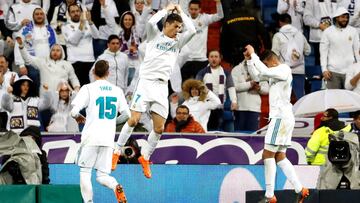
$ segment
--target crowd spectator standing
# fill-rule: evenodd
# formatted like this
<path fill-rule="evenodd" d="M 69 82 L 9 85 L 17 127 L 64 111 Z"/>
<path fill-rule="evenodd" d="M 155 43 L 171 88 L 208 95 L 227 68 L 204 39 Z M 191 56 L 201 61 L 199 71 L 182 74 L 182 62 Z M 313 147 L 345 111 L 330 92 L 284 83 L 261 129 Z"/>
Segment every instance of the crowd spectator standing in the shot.
<path fill-rule="evenodd" d="M 75 73 L 78 78 L 80 82 L 81 86 L 90 82 L 89 77 L 89 72 L 95 60 L 94 56 L 93 43 L 93 38 L 99 38 L 99 32 L 92 21 L 90 12 L 82 12 L 80 6 L 76 4 L 72 4 L 68 8 L 70 19 L 62 28 L 62 32 L 64 36 L 66 44 L 68 57 L 67 60 L 72 63 Z"/>
<path fill-rule="evenodd" d="M 164 132 L 173 132 L 192 133 L 205 133 L 205 131 L 202 127 L 200 123 L 196 121 L 190 113 L 190 111 L 188 107 L 184 105 L 181 105 L 176 108 L 176 114 L 175 118 L 170 121 L 166 126 Z"/>
<path fill-rule="evenodd" d="M 36 8 L 33 12 L 33 20 L 24 26 L 16 36 L 16 37 L 20 37 L 24 39 L 25 45 L 26 48 L 31 55 L 43 58 L 44 59 L 48 57 L 50 51 L 50 47 L 56 43 L 56 34 L 52 27 L 46 23 L 46 15 L 41 8 Z M 19 44 L 16 44 L 14 52 L 16 65 L 19 65 L 20 69 L 20 74 L 24 75 L 28 75 L 33 81 L 36 88 L 40 88 L 40 77 L 39 72 L 36 67 L 28 64 L 27 70 L 25 66 L 24 60 L 19 51 Z"/>
<path fill-rule="evenodd" d="M 6 94 L 8 87 L 12 85 L 14 82 L 14 81 L 18 79 L 18 76 L 16 72 L 13 72 L 9 70 L 9 64 L 5 56 L 0 55 L 0 103 L 2 100 L 2 98 L 4 94 Z M 7 126 L 8 114 L 5 110 L 2 109 L 1 104 L 0 107 L 0 128 L 2 129 L 6 129 Z"/>
<path fill-rule="evenodd" d="M 292 20 L 291 25 L 293 26 L 302 33 L 303 31 L 303 14 L 306 2 L 306 0 L 278 0 L 277 8 L 277 12 L 280 14 L 284 14 L 286 13 L 290 15 Z"/>
<path fill-rule="evenodd" d="M 267 81 L 260 81 L 255 77 L 250 74 L 246 61 L 244 61 L 239 64 L 233 68 L 231 73 L 237 95 L 237 100 L 238 108 L 234 112 L 234 131 L 256 131 L 259 127 L 259 123 L 261 108 L 261 99 L 260 95 L 267 95 L 269 91 L 269 85 Z"/>
<path fill-rule="evenodd" d="M 98 39 L 94 39 L 95 48 L 94 52 L 96 57 L 101 54 L 102 54 L 106 47 L 108 36 L 112 34 L 120 34 L 118 33 L 112 33 L 112 29 L 115 27 L 108 27 L 109 19 L 115 21 L 115 24 L 120 24 L 120 19 L 124 12 L 130 11 L 130 2 L 127 0 L 94 0 L 91 11 L 91 14 L 94 20 L 94 23 L 100 32 L 100 35 Z"/>
<path fill-rule="evenodd" d="M 296 27 L 292 26 L 292 18 L 288 13 L 278 15 L 278 21 L 280 29 L 273 37 L 272 44 L 272 49 L 279 57 L 282 62 L 290 66 L 292 71 L 293 79 L 292 85 L 296 98 L 299 99 L 304 95 L 305 81 L 305 60 L 304 55 L 309 55 L 311 51 L 311 48 L 305 37 Z"/>
<path fill-rule="evenodd" d="M 40 98 L 38 95 L 38 90 L 34 86 L 33 82 L 28 76 L 24 75 L 15 81 L 14 85 L 9 87 L 6 94 L 4 94 L 1 103 L 3 109 L 9 112 L 9 120 L 7 129 L 14 131 L 14 132 L 19 133 L 26 128 L 30 126 L 40 127 L 40 122 L 38 116 L 38 112 L 50 108 L 52 101 L 50 92 L 46 91 Z M 42 86 L 47 90 L 47 85 Z"/>
<path fill-rule="evenodd" d="M 348 25 L 349 19 L 349 14 L 347 10 L 343 7 L 339 7 L 334 14 L 334 24 L 324 31 L 321 40 L 320 49 L 321 61 L 321 65 L 323 76 L 326 81 L 326 85 L 328 89 L 344 89 L 345 79 L 345 75 L 350 66 L 354 63 L 360 60 L 359 51 L 359 35 L 356 29 Z"/>
<path fill-rule="evenodd" d="M 211 14 L 201 13 L 201 4 L 200 0 L 191 0 L 188 6 L 189 10 L 189 14 L 194 25 L 197 31 L 195 36 L 183 47 L 178 58 L 178 63 L 181 68 L 182 82 L 190 78 L 195 78 L 197 73 L 202 69 L 208 65 L 208 61 L 206 56 L 207 50 L 208 28 L 210 24 L 216 22 L 220 20 L 224 17 L 222 8 L 220 0 L 215 0 L 216 4 L 217 12 L 216 14 Z"/>
<path fill-rule="evenodd" d="M 266 31 L 264 26 L 256 16 L 247 8 L 243 6 L 243 1 L 234 1 L 231 5 L 232 10 L 230 12 L 228 17 L 224 19 L 221 36 L 220 47 L 225 60 L 233 65 L 239 64 L 244 58 L 243 54 L 245 46 L 249 44 L 253 45 L 257 53 L 261 53 L 266 49 L 271 49 L 271 40 L 268 33 Z"/>
<path fill-rule="evenodd" d="M 313 46 L 315 58 L 315 65 L 320 65 L 320 56 L 319 47 L 323 31 L 329 27 L 332 23 L 331 17 L 336 10 L 338 6 L 337 1 L 329 0 L 307 0 L 304 11 L 303 19 L 305 25 L 310 27 L 309 40 Z"/>
<path fill-rule="evenodd" d="M 105 50 L 103 54 L 99 56 L 97 60 L 104 60 L 108 62 L 109 64 L 109 75 L 107 79 L 109 82 L 121 88 L 124 93 L 125 93 L 127 89 L 128 75 L 128 57 L 124 53 L 120 52 L 120 45 L 121 41 L 119 37 L 116 35 L 110 35 L 108 39 L 108 45 L 107 43 L 108 48 Z M 90 71 L 89 76 L 91 79 L 91 81 L 94 81 L 92 71 Z M 94 67 L 94 65 L 92 69 L 93 71 Z"/>
<path fill-rule="evenodd" d="M 360 13 L 360 8 L 358 0 L 342 0 L 339 2 L 339 6 L 343 7 L 348 10 L 349 14 L 349 25 L 350 25 L 356 28 L 359 33 L 360 33 L 360 18 L 359 11 Z"/>
<path fill-rule="evenodd" d="M 118 35 L 120 39 L 120 51 L 124 53 L 128 56 L 128 64 L 129 66 L 127 83 L 130 84 L 134 76 L 136 70 L 140 64 L 138 47 L 141 41 L 140 36 L 144 31 L 144 27 L 139 24 L 135 22 L 135 15 L 130 11 L 126 11 L 121 15 L 119 24 L 116 21 L 108 15 L 108 5 L 105 4 L 105 1 L 101 0 L 101 5 L 103 9 L 107 25 L 106 29 L 112 33 Z"/>
<path fill-rule="evenodd" d="M 64 81 L 70 81 L 75 90 L 78 91 L 80 88 L 80 84 L 78 79 L 70 62 L 64 60 L 65 55 L 62 46 L 58 44 L 54 44 L 51 48 L 49 52 L 47 57 L 43 58 L 30 55 L 26 48 L 24 48 L 24 44 L 21 38 L 17 38 L 17 42 L 18 42 L 21 55 L 24 59 L 26 63 L 31 65 L 39 70 L 40 74 L 41 84 L 44 85 L 48 85 L 49 91 L 56 91 L 58 86 L 59 82 Z M 43 94 L 42 90 L 40 90 L 40 94 Z"/>
<path fill-rule="evenodd" d="M 231 110 L 235 110 L 237 107 L 237 100 L 235 88 L 233 80 L 231 75 L 228 71 L 224 70 L 220 64 L 221 60 L 220 53 L 219 51 L 210 51 L 208 56 L 209 64 L 208 66 L 199 71 L 196 77 L 197 80 L 203 81 L 207 88 L 215 93 L 219 97 L 222 105 L 226 101 L 226 90 L 230 98 L 231 104 Z M 208 124 L 208 130 L 220 130 L 222 126 L 223 122 L 223 118 L 224 108 L 221 104 L 219 108 L 212 110 L 210 116 Z"/>
<path fill-rule="evenodd" d="M 65 52 L 66 50 L 66 45 L 64 37 L 61 28 L 62 30 L 62 26 L 65 25 L 70 18 L 68 10 L 69 5 L 76 4 L 80 6 L 81 6 L 82 10 L 87 10 L 83 6 L 79 0 L 64 0 L 57 6 L 54 9 L 53 15 L 51 20 L 50 23 L 52 27 L 56 32 L 57 42 L 58 43 L 62 45 L 64 49 Z M 67 53 L 65 53 L 65 58 L 67 58 Z"/>
<path fill-rule="evenodd" d="M 49 123 L 46 129 L 49 132 L 79 132 L 79 128 L 78 124 L 75 119 L 70 116 L 71 107 L 71 103 L 74 99 L 77 92 L 73 91 L 70 85 L 65 81 L 60 81 L 57 86 L 57 90 L 52 92 L 52 99 L 53 101 L 50 109 L 53 114 Z"/>
<path fill-rule="evenodd" d="M 193 79 L 189 79 L 183 82 L 182 89 L 182 94 L 185 101 L 181 104 L 189 108 L 190 113 L 195 121 L 199 122 L 204 130 L 207 131 L 207 126 L 211 110 L 214 110 L 221 106 L 221 102 L 217 95 L 215 95 L 210 89 L 209 91 L 202 81 Z M 172 118 L 176 118 L 176 109 L 179 104 L 179 96 L 175 94 L 171 96 L 170 111 Z"/>

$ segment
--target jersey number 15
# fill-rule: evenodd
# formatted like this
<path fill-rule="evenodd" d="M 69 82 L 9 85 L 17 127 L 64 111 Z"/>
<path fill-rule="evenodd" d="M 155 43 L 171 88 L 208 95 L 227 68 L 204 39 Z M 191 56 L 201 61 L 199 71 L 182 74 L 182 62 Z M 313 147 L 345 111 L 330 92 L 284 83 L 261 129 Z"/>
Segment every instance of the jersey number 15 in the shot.
<path fill-rule="evenodd" d="M 109 119 L 113 119 L 115 118 L 117 114 L 116 107 L 117 98 L 115 97 L 99 97 L 96 101 L 96 105 L 98 106 L 99 104 L 99 119 L 105 119 L 103 118 Z"/>

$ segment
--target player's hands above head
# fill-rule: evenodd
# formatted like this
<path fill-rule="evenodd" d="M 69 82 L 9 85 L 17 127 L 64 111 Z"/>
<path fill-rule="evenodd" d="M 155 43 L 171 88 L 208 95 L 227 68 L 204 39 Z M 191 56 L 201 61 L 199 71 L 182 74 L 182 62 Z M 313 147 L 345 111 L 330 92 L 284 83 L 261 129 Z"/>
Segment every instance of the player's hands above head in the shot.
<path fill-rule="evenodd" d="M 246 49 L 245 53 L 249 56 L 251 56 L 251 54 L 255 53 L 254 48 L 250 45 L 248 45 L 244 48 Z"/>
<path fill-rule="evenodd" d="M 171 11 L 175 9 L 176 9 L 174 4 L 172 3 L 171 3 L 167 5 L 166 9 L 167 11 Z"/>
<path fill-rule="evenodd" d="M 179 14 L 182 13 L 183 13 L 183 11 L 180 5 L 175 5 L 175 9 L 177 10 Z"/>

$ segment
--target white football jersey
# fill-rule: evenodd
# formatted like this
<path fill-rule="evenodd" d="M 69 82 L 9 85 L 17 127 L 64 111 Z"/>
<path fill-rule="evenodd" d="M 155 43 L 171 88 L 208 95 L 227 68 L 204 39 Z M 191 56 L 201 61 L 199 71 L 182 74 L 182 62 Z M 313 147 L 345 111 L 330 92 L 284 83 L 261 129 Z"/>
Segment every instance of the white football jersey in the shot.
<path fill-rule="evenodd" d="M 181 48 L 195 35 L 196 31 L 194 26 L 192 22 L 189 17 L 182 13 L 181 15 L 183 22 L 184 26 L 187 30 L 182 33 L 177 34 L 176 38 L 171 38 L 167 37 L 164 33 L 159 31 L 157 24 L 167 13 L 165 9 L 155 14 L 149 21 L 147 27 L 147 35 L 146 48 L 144 60 L 140 67 L 139 74 L 139 78 L 154 80 L 159 79 L 166 81 L 168 81 L 171 73 L 174 67 Z"/>
<path fill-rule="evenodd" d="M 105 146 L 114 147 L 114 140 L 116 129 L 116 119 L 119 111 L 122 114 L 129 114 L 129 109 L 126 100 L 122 91 L 119 87 L 113 85 L 109 82 L 105 80 L 97 80 L 94 82 L 83 86 L 71 104 L 73 107 L 71 114 L 73 116 L 77 115 L 81 109 L 86 108 L 86 121 L 81 136 L 81 144 L 89 146 Z"/>

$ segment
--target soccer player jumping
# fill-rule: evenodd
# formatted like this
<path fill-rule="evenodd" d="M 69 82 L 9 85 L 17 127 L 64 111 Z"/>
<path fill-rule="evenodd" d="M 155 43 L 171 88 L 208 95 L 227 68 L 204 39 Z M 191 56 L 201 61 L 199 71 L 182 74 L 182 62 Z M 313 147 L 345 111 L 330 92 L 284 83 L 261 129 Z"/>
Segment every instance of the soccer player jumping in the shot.
<path fill-rule="evenodd" d="M 166 8 L 156 13 L 149 21 L 146 28 L 147 37 L 146 42 L 146 50 L 144 60 L 139 69 L 139 79 L 130 104 L 131 116 L 122 129 L 117 143 L 119 148 L 123 147 L 140 119 L 142 113 L 150 110 L 151 116 L 153 123 L 153 128 L 148 137 L 147 144 L 141 148 L 141 155 L 138 160 L 142 166 L 145 177 L 151 178 L 151 174 L 149 158 L 154 151 L 163 131 L 165 122 L 168 115 L 168 80 L 177 60 L 179 54 L 179 50 L 187 43 L 196 32 L 195 28 L 190 18 L 185 15 L 179 5 L 169 4 Z M 157 24 L 166 15 L 166 19 L 163 23 L 163 28 L 162 33 L 158 28 Z M 179 33 L 182 29 L 183 23 L 185 28 L 183 33 Z M 113 161 L 117 162 L 117 156 Z"/>
<path fill-rule="evenodd" d="M 302 203 L 305 198 L 309 195 L 309 190 L 303 187 L 296 174 L 294 167 L 286 157 L 286 150 L 291 144 L 291 138 L 295 123 L 294 116 L 292 110 L 292 105 L 290 102 L 292 78 L 291 70 L 289 66 L 285 64 L 281 64 L 277 55 L 273 52 L 268 50 L 264 52 L 260 60 L 258 56 L 255 54 L 254 49 L 251 45 L 247 45 L 244 54 L 250 73 L 256 78 L 269 81 L 270 86 L 269 93 L 270 112 L 269 115 L 270 121 L 267 132 L 265 136 L 265 140 L 264 149 L 262 157 L 264 162 L 265 172 L 265 181 L 266 187 L 265 198 L 265 202 L 276 203 L 277 200 L 274 194 L 276 170 L 276 164 L 280 167 L 293 186 L 297 194 L 297 202 Z"/>

